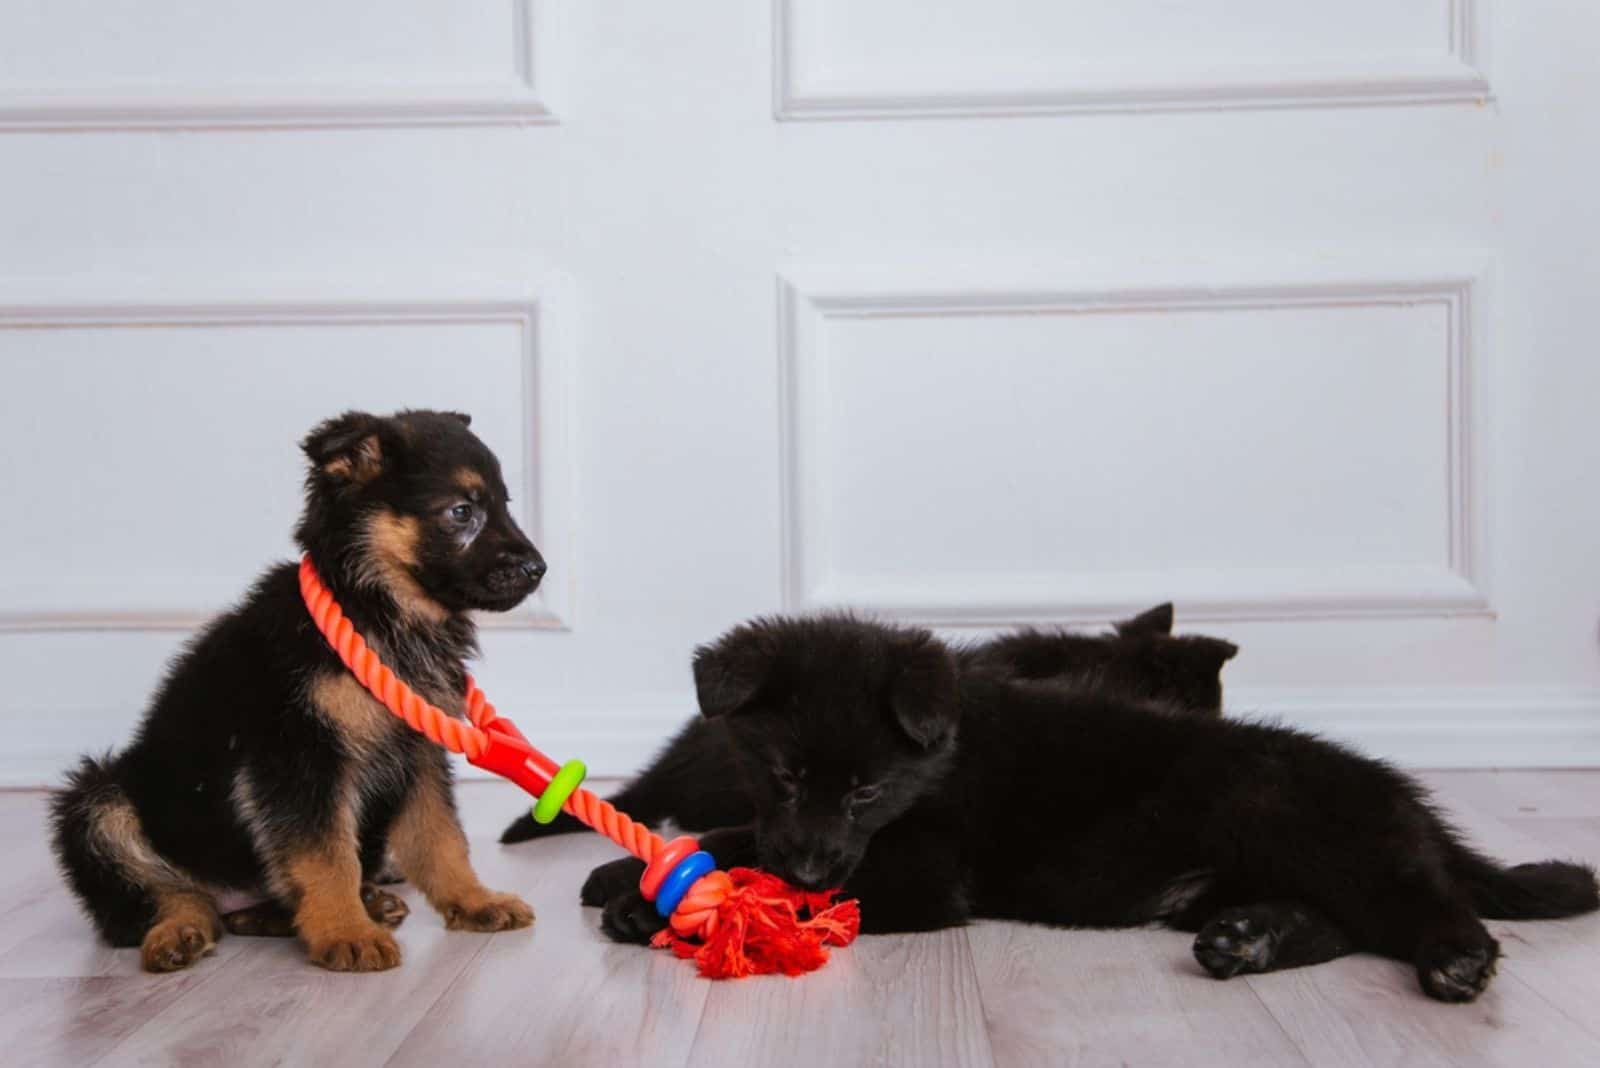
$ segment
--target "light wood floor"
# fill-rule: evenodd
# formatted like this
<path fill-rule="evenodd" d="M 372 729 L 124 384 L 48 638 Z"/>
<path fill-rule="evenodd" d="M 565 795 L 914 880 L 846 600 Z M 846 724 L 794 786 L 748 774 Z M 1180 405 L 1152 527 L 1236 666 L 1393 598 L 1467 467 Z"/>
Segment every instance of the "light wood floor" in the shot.
<path fill-rule="evenodd" d="M 926 935 L 864 938 L 811 977 L 709 984 L 666 954 L 608 944 L 595 931 L 596 912 L 578 907 L 576 892 L 587 869 L 615 852 L 593 835 L 503 849 L 492 838 L 519 803 L 511 787 L 473 783 L 460 791 L 484 881 L 525 895 L 540 913 L 535 930 L 487 936 L 449 932 L 409 889 L 413 912 L 399 933 L 406 959 L 398 971 L 366 976 L 333 975 L 307 966 L 292 941 L 226 939 L 214 956 L 188 972 L 156 977 L 139 972 L 137 951 L 101 948 L 61 887 L 46 852 L 41 793 L 0 793 L 0 1062 L 8 1065 L 171 1064 L 465 1065 L 479 1063 L 625 1066 L 1042 1064 L 1503 1064 L 1542 1067 L 1600 1063 L 1600 917 L 1550 923 L 1491 923 L 1507 954 L 1490 992 L 1471 1006 L 1447 1006 L 1425 1000 L 1406 966 L 1364 955 L 1309 969 L 1220 982 L 1204 976 L 1189 954 L 1189 936 L 1167 931 L 1061 931 L 992 922 Z M 1486 772 L 1425 775 L 1476 840 L 1510 860 L 1560 855 L 1600 861 L 1600 772 Z"/>

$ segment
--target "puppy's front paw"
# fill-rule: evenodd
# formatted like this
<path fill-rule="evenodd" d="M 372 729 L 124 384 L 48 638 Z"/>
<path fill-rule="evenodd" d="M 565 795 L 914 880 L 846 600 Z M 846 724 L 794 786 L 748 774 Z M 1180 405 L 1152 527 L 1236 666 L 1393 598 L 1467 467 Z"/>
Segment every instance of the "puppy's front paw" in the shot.
<path fill-rule="evenodd" d="M 1192 949 L 1197 960 L 1214 978 L 1226 979 L 1242 972 L 1261 972 L 1269 969 L 1276 946 L 1274 932 L 1260 919 L 1244 909 L 1231 909 L 1223 912 L 1206 924 L 1197 935 Z"/>
<path fill-rule="evenodd" d="M 580 901 L 584 906 L 603 907 L 613 899 L 636 889 L 645 869 L 645 863 L 633 857 L 626 857 L 597 866 L 590 874 L 580 891 Z"/>
<path fill-rule="evenodd" d="M 491 932 L 524 928 L 533 924 L 535 916 L 532 907 L 515 895 L 484 890 L 459 901 L 446 904 L 441 910 L 447 929 L 482 932 Z"/>
<path fill-rule="evenodd" d="M 659 914 L 652 903 L 646 900 L 635 887 L 611 898 L 605 906 L 601 920 L 602 931 L 614 941 L 641 944 L 648 943 L 653 935 L 667 924 Z"/>
<path fill-rule="evenodd" d="M 214 949 L 215 942 L 212 934 L 199 925 L 169 920 L 157 924 L 148 931 L 143 940 L 141 950 L 142 965 L 147 972 L 170 972 L 187 968 Z"/>
<path fill-rule="evenodd" d="M 374 923 L 365 928 L 360 928 L 308 941 L 308 956 L 312 963 L 332 971 L 345 972 L 366 972 L 386 970 L 398 966 L 401 958 L 400 948 L 389 931 Z"/>

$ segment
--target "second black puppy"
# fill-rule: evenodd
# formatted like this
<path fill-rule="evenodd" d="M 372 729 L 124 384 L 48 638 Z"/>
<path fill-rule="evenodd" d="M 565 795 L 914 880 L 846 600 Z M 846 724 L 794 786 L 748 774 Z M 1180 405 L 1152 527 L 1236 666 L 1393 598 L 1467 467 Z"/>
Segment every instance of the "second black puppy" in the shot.
<path fill-rule="evenodd" d="M 1135 701 L 958 669 L 956 657 L 929 632 L 837 618 L 765 620 L 739 627 L 695 655 L 695 678 L 702 714 L 725 722 L 746 795 L 701 842 L 723 867 L 757 864 L 804 888 L 837 887 L 860 899 L 865 931 L 936 929 L 982 916 L 1078 926 L 1133 926 L 1158 921 L 1198 934 L 1193 947 L 1199 962 L 1217 978 L 1316 963 L 1355 951 L 1375 952 L 1415 964 L 1423 991 L 1443 1001 L 1469 1001 L 1486 988 L 1500 952 L 1480 917 L 1553 919 L 1600 906 L 1594 873 L 1581 865 L 1549 861 L 1507 868 L 1468 847 L 1427 802 L 1418 784 L 1382 763 L 1293 730 L 1212 718 L 1177 716 Z M 636 890 L 641 864 L 631 858 L 597 868 L 581 892 L 585 903 L 604 906 L 602 926 L 616 940 L 645 940 L 663 923 Z M 704 807 L 697 782 L 684 782 L 685 806 Z"/>

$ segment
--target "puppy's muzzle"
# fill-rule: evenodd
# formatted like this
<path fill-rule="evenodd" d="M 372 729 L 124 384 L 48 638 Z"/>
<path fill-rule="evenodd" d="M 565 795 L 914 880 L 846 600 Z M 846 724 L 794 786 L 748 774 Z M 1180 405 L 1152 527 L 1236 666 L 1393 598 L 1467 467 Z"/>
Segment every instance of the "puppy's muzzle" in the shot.
<path fill-rule="evenodd" d="M 790 866 L 791 882 L 802 889 L 816 891 L 835 888 L 844 880 L 845 859 L 842 853 L 836 850 L 824 848 L 801 857 Z"/>
<path fill-rule="evenodd" d="M 536 589 L 547 571 L 547 564 L 536 551 L 503 553 L 484 581 L 490 592 L 498 596 L 526 596 Z"/>

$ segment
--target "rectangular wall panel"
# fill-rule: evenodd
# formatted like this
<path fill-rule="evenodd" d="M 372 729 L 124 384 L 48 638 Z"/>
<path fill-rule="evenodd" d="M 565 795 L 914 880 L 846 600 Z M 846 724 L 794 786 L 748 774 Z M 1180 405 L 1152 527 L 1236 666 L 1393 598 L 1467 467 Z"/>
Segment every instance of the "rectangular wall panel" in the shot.
<path fill-rule="evenodd" d="M 498 453 L 513 496 L 513 509 L 531 536 L 552 554 L 571 521 L 560 354 L 540 326 L 546 309 L 532 296 L 524 300 L 278 302 L 0 305 L 0 412 L 9 442 L 0 513 L 0 629 L 192 627 L 235 600 L 265 563 L 294 555 L 290 532 L 299 512 L 305 463 L 297 444 L 312 425 L 347 408 L 384 412 L 406 407 L 454 408 L 473 415 L 473 429 Z M 546 627 L 563 625 L 571 577 L 554 574 L 544 591 L 499 622 Z"/>
<path fill-rule="evenodd" d="M 212 125 L 341 125 L 549 121 L 543 85 L 548 55 L 538 0 L 360 0 L 331 4 L 292 0 L 270 4 L 241 0 L 177 3 L 161 0 L 29 0 L 0 7 L 0 129 Z"/>
<path fill-rule="evenodd" d="M 787 594 L 793 607 L 845 606 L 948 624 L 1103 619 L 1173 597 L 1187 619 L 1473 613 L 1488 607 L 1475 563 L 1472 452 L 1475 281 L 1463 275 L 1374 281 L 1072 289 L 981 287 L 915 291 L 855 283 L 786 285 Z"/>
<path fill-rule="evenodd" d="M 775 108 L 780 117 L 795 119 L 1310 105 L 1345 102 L 1382 103 L 1482 99 L 1489 91 L 1481 67 L 1476 0 L 1230 0 L 1225 13 L 1215 4 L 1133 0 L 1111 4 L 1085 0 L 873 0 L 775 0 Z"/>

